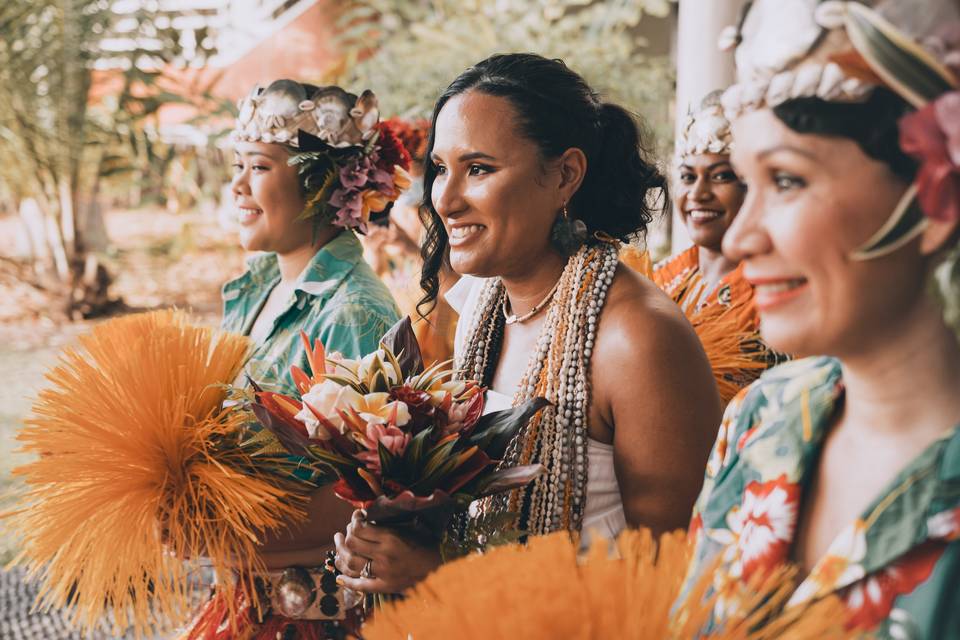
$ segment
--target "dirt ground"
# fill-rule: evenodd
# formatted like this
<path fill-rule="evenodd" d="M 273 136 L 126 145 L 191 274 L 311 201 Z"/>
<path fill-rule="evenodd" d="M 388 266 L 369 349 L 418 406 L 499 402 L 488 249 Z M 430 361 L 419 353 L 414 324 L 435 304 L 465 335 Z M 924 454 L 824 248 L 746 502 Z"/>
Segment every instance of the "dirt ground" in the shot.
<path fill-rule="evenodd" d="M 158 208 L 132 211 L 122 210 L 107 212 L 105 222 L 112 245 L 106 257 L 106 263 L 116 278 L 112 293 L 134 309 L 143 310 L 175 306 L 192 311 L 200 322 L 218 323 L 220 314 L 220 285 L 243 272 L 244 254 L 237 244 L 235 234 L 220 227 L 215 217 L 197 212 L 174 215 Z M 42 386 L 44 372 L 56 361 L 58 353 L 94 324 L 90 322 L 71 323 L 56 319 L 44 298 L 27 285 L 0 282 L 0 511 L 10 500 L 2 497 L 17 486 L 10 471 L 26 459 L 17 452 L 16 432 L 29 412 L 33 398 Z M 15 218 L 0 218 L 0 257 L 13 255 L 18 222 Z M 9 558 L 16 544 L 0 532 L 0 564 Z"/>

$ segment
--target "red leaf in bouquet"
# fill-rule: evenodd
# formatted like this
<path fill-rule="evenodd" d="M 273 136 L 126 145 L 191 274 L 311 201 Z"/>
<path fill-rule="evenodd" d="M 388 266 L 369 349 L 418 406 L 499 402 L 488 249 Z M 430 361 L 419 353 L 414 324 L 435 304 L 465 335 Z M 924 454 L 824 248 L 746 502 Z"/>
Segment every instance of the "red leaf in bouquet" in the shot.
<path fill-rule="evenodd" d="M 385 495 L 391 495 L 395 496 L 411 489 L 409 487 L 394 479 L 383 479 L 382 483 Z"/>
<path fill-rule="evenodd" d="M 472 447 L 458 456 L 459 464 L 454 472 L 440 483 L 438 488 L 452 495 L 490 466 L 493 462 L 486 454 L 477 447 Z"/>
<path fill-rule="evenodd" d="M 359 482 L 352 482 L 348 480 L 348 476 L 344 476 L 333 485 L 333 491 L 337 497 L 349 503 L 356 508 L 363 508 L 371 502 L 377 495 L 370 490 L 370 487 L 358 477 Z"/>
<path fill-rule="evenodd" d="M 310 441 L 304 425 L 294 420 L 288 420 L 286 416 L 271 409 L 265 404 L 253 403 L 251 407 L 260 424 L 274 434 L 286 450 L 295 455 L 308 456 Z"/>
<path fill-rule="evenodd" d="M 303 430 L 306 435 L 306 427 L 300 423 L 295 418 L 296 414 L 302 409 L 302 404 L 297 400 L 281 394 L 267 391 L 263 391 L 256 394 L 256 398 L 258 402 L 266 407 L 272 412 L 299 425 Z"/>
<path fill-rule="evenodd" d="M 381 340 L 381 345 L 395 356 L 400 365 L 403 378 L 407 379 L 422 372 L 424 365 L 420 348 L 409 317 L 407 316 L 391 327 Z"/>

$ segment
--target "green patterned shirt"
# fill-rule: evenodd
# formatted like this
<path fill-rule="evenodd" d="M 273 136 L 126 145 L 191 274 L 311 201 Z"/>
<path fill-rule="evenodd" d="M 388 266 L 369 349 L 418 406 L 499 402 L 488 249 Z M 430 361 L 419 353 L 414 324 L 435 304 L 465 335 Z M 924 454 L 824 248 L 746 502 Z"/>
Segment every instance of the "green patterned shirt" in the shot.
<path fill-rule="evenodd" d="M 704 486 L 695 509 L 690 531 L 695 541 L 694 557 L 685 585 L 686 593 L 719 555 L 722 571 L 715 573 L 745 580 L 789 560 L 804 499 L 816 472 L 820 452 L 845 396 L 839 361 L 825 356 L 799 360 L 770 369 L 729 404 L 707 467 Z M 847 626 L 883 638 L 914 640 L 960 638 L 960 426 L 950 429 L 903 468 L 858 518 L 842 529 L 826 553 L 793 593 L 788 608 L 836 594 L 847 607 Z M 721 593 L 714 611 L 713 626 L 721 626 L 727 611 L 739 606 L 735 596 L 714 585 Z"/>
<path fill-rule="evenodd" d="M 352 231 L 344 231 L 318 251 L 303 272 L 283 310 L 276 318 L 266 338 L 256 345 L 245 370 L 251 378 L 266 389 L 288 394 L 296 393 L 289 367 L 296 365 L 308 372 L 306 353 L 299 334 L 302 329 L 312 340 L 320 339 L 328 352 L 338 352 L 349 358 L 358 358 L 377 349 L 382 336 L 399 318 L 399 311 L 390 292 L 363 258 L 361 244 Z M 272 253 L 253 257 L 248 262 L 248 271 L 240 277 L 225 284 L 222 291 L 224 305 L 223 328 L 248 336 L 257 316 L 273 288 L 281 279 L 276 255 Z"/>

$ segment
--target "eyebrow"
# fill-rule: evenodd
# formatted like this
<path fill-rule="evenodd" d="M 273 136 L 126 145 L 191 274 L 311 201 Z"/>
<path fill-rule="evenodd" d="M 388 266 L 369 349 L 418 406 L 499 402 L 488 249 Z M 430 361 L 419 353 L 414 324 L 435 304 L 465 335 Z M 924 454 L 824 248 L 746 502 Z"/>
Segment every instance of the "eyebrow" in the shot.
<path fill-rule="evenodd" d="M 460 155 L 457 160 L 461 163 L 479 159 L 496 160 L 494 156 L 480 151 L 476 151 Z M 436 161 L 439 159 L 435 153 L 431 153 L 431 160 Z"/>
<path fill-rule="evenodd" d="M 778 145 L 765 150 L 761 151 L 756 154 L 756 159 L 764 159 L 771 155 L 782 152 L 788 152 L 802 156 L 812 161 L 819 161 L 816 155 L 808 151 L 788 145 Z"/>

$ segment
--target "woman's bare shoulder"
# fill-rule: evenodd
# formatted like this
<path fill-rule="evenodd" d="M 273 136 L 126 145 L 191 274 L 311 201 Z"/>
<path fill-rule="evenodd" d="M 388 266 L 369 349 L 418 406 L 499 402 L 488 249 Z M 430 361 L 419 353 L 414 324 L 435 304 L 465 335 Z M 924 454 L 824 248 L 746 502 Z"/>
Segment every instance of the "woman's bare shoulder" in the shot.
<path fill-rule="evenodd" d="M 617 350 L 642 350 L 662 345 L 664 341 L 699 344 L 694 332 L 682 311 L 653 281 L 629 268 L 621 265 L 610 288 L 602 314 L 598 348 L 602 348 L 604 342 Z"/>

